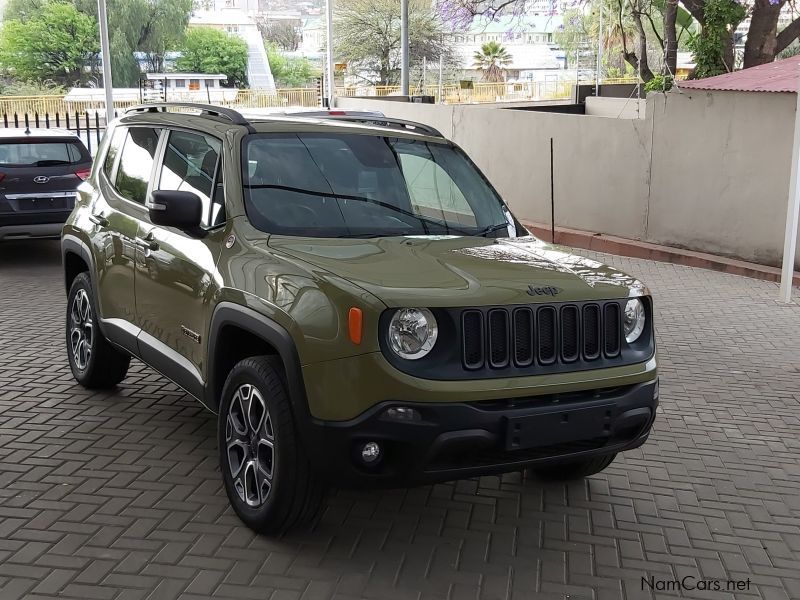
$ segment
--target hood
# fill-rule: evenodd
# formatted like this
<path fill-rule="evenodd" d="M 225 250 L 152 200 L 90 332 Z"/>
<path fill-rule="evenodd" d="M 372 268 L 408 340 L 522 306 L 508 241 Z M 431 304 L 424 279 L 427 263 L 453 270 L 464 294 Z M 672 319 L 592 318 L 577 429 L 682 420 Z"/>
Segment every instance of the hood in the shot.
<path fill-rule="evenodd" d="M 532 237 L 488 239 L 484 238 L 447 236 L 393 237 L 370 239 L 317 239 L 270 236 L 269 245 L 276 250 L 339 275 L 371 293 L 390 307 L 411 306 L 443 307 L 496 305 L 620 298 L 645 294 L 647 290 L 638 280 L 599 262 L 569 253 L 563 249 Z"/>

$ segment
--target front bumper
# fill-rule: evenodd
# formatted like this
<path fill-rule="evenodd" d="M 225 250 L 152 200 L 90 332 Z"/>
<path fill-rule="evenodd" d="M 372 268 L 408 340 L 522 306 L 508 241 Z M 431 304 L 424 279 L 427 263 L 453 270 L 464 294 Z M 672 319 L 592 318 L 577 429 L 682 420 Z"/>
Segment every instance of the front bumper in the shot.
<path fill-rule="evenodd" d="M 388 401 L 375 406 L 355 419 L 341 422 L 313 420 L 309 427 L 306 448 L 313 466 L 334 485 L 349 487 L 385 487 L 404 486 L 514 471 L 528 466 L 551 464 L 618 452 L 640 446 L 647 439 L 654 420 L 658 403 L 658 381 L 654 380 L 620 387 L 499 400 L 454 403 L 406 402 Z M 404 422 L 389 419 L 385 411 L 392 406 L 410 407 L 418 411 L 421 420 Z M 360 459 L 363 443 L 375 441 L 381 446 L 380 459 L 368 466 Z"/>

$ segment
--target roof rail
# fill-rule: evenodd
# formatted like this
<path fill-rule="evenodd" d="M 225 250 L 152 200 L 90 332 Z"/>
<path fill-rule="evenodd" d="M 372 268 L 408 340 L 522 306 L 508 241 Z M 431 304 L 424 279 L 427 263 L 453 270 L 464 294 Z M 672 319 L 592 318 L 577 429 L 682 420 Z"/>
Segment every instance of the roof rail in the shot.
<path fill-rule="evenodd" d="M 354 122 L 396 128 L 400 128 L 429 135 L 436 137 L 444 137 L 438 130 L 430 126 L 415 122 L 406 120 L 380 116 L 367 116 L 344 114 L 345 115 L 329 114 L 331 115 L 319 117 L 325 120 L 333 120 Z"/>
<path fill-rule="evenodd" d="M 129 108 L 124 111 L 125 114 L 136 112 L 165 112 L 170 108 L 187 108 L 200 111 L 202 115 L 226 118 L 234 124 L 251 127 L 249 121 L 237 111 L 229 108 L 199 103 L 169 102 L 156 102 L 136 106 Z"/>

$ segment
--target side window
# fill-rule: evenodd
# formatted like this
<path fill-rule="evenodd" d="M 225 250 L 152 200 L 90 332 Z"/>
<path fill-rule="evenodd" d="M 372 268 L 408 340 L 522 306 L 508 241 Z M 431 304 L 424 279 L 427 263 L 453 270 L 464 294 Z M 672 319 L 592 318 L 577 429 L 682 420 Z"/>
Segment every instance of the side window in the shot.
<path fill-rule="evenodd" d="M 139 127 L 130 127 L 123 146 L 120 162 L 116 177 L 115 186 L 119 194 L 128 199 L 137 203 L 144 204 L 159 137 L 159 130 L 151 128 Z"/>
<path fill-rule="evenodd" d="M 198 195 L 203 203 L 203 217 L 202 226 L 213 227 L 225 221 L 224 206 L 224 197 L 222 186 L 220 153 L 221 145 L 220 140 L 200 134 L 177 131 L 171 131 L 165 148 L 158 189 L 163 190 L 189 191 Z"/>
<path fill-rule="evenodd" d="M 117 157 L 124 141 L 127 130 L 123 127 L 117 127 L 114 131 L 106 155 L 103 168 L 104 172 L 110 181 L 112 180 L 112 171 Z"/>

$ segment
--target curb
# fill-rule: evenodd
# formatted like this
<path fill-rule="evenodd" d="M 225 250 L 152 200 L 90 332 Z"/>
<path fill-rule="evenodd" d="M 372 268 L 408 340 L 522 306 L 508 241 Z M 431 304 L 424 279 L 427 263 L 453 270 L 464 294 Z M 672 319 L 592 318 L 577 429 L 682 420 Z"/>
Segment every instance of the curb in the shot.
<path fill-rule="evenodd" d="M 780 282 L 781 269 L 706 253 L 659 245 L 641 241 L 578 230 L 555 227 L 555 244 L 597 251 L 617 255 L 671 263 L 717 271 L 769 281 Z M 522 221 L 523 225 L 529 229 L 534 235 L 545 241 L 551 241 L 551 226 L 528 221 Z M 795 271 L 793 277 L 793 285 L 800 286 L 800 272 Z"/>

